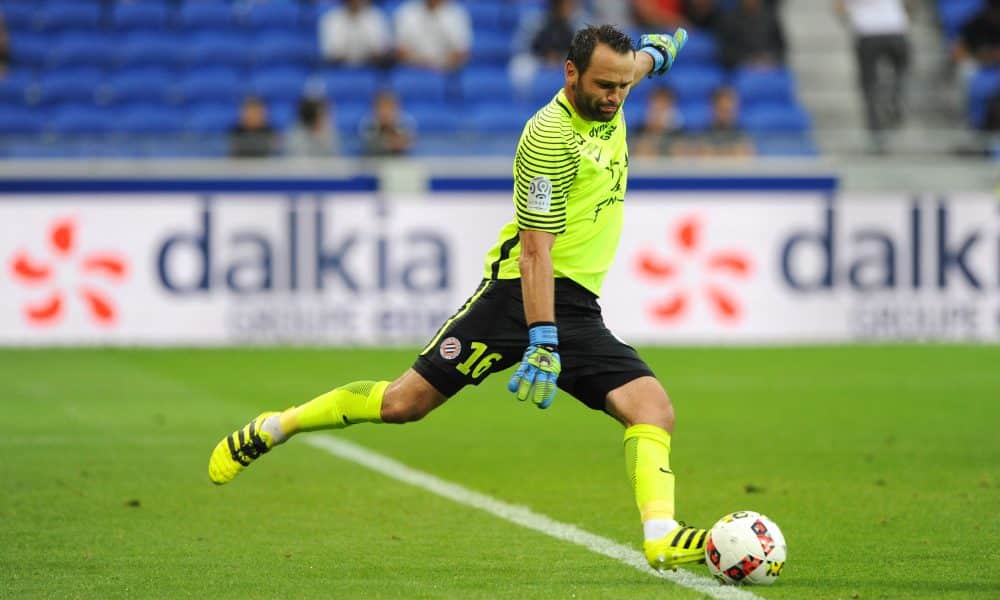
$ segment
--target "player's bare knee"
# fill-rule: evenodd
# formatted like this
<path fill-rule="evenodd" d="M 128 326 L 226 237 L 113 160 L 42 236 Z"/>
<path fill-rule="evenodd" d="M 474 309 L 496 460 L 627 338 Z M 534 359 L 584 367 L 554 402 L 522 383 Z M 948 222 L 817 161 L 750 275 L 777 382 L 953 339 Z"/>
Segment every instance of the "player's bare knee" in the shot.
<path fill-rule="evenodd" d="M 669 397 L 660 382 L 652 377 L 640 377 L 610 392 L 607 399 L 607 409 L 609 413 L 627 427 L 637 424 L 649 424 L 657 426 L 671 433 L 674 429 L 675 419 L 675 412 Z"/>
<path fill-rule="evenodd" d="M 443 402 L 445 398 L 441 395 L 421 377 L 411 370 L 390 384 L 383 397 L 381 412 L 382 421 L 388 423 L 406 423 L 420 420 Z"/>

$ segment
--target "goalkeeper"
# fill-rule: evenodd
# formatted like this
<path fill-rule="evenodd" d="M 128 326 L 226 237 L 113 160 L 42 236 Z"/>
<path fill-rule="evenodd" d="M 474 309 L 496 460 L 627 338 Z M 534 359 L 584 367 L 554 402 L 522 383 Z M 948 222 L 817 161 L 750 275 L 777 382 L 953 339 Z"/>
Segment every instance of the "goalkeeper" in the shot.
<path fill-rule="evenodd" d="M 675 412 L 663 387 L 635 350 L 615 337 L 606 327 L 597 300 L 621 233 L 628 164 L 625 125 L 621 107 L 630 90 L 646 76 L 661 76 L 669 70 L 687 38 L 682 28 L 673 35 L 644 35 L 636 52 L 629 37 L 610 25 L 582 29 L 574 35 L 565 65 L 565 86 L 526 123 L 514 158 L 514 219 L 504 227 L 486 258 L 482 283 L 460 310 L 448 319 L 406 372 L 393 381 L 357 381 L 343 385 L 300 406 L 262 414 L 218 443 L 209 461 L 209 476 L 217 484 L 227 483 L 262 454 L 300 432 L 339 428 L 362 422 L 405 423 L 422 418 L 468 384 L 477 385 L 489 375 L 520 363 L 507 388 L 519 399 L 546 409 L 553 400 L 557 386 L 594 410 L 603 411 L 623 423 L 626 464 L 643 524 L 645 557 L 656 570 L 702 560 L 706 530 L 680 525 L 674 516 L 674 476 L 668 463 Z"/>

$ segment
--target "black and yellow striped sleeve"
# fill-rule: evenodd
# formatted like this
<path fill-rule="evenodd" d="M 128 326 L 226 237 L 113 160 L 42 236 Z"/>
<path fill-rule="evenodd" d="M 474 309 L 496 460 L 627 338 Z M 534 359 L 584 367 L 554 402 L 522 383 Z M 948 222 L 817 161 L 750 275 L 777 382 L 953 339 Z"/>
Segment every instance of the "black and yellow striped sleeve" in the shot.
<path fill-rule="evenodd" d="M 570 120 L 560 113 L 563 109 L 556 103 L 552 103 L 534 116 L 529 122 L 520 140 L 514 162 L 514 201 L 517 225 L 520 229 L 535 230 L 559 234 L 565 232 L 567 197 L 580 165 L 580 152 L 573 138 L 574 133 Z"/>

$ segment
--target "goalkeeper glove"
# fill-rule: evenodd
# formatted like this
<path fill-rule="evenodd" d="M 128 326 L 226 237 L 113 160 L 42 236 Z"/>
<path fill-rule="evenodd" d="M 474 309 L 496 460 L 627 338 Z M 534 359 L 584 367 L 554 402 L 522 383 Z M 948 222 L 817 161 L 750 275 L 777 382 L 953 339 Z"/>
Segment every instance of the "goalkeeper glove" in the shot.
<path fill-rule="evenodd" d="M 639 52 L 643 52 L 649 54 L 653 60 L 654 64 L 653 68 L 650 72 L 650 77 L 662 75 L 671 68 L 678 54 L 686 43 L 688 35 L 685 29 L 679 27 L 672 36 L 665 34 L 645 34 L 641 36 Z"/>
<path fill-rule="evenodd" d="M 550 323 L 545 324 L 534 324 L 529 329 L 529 344 L 524 354 L 520 365 L 508 384 L 508 390 L 514 393 L 518 400 L 524 401 L 529 398 L 541 409 L 547 408 L 553 400 L 556 392 L 556 382 L 561 369 L 560 357 L 558 351 L 558 339 L 556 326 Z"/>

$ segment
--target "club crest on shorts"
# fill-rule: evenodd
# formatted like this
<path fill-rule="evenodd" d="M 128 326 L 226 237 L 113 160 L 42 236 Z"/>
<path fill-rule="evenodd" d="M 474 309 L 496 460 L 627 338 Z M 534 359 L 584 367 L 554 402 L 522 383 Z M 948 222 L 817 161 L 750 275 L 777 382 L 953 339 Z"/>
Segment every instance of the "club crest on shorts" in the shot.
<path fill-rule="evenodd" d="M 449 337 L 442 341 L 439 347 L 439 355 L 446 360 L 452 360 L 456 358 L 460 355 L 462 347 L 461 343 L 456 337 Z"/>

